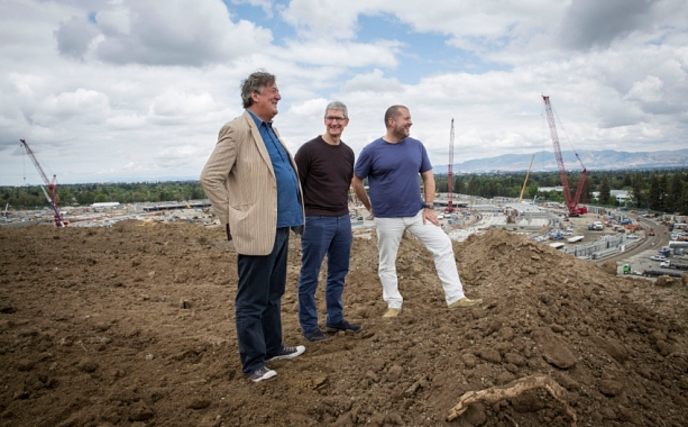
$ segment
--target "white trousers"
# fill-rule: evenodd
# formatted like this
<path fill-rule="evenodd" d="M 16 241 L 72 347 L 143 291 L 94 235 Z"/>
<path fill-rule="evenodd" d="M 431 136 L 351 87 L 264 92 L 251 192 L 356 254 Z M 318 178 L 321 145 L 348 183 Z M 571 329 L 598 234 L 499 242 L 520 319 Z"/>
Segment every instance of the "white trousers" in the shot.
<path fill-rule="evenodd" d="M 421 211 L 413 217 L 389 218 L 374 218 L 378 237 L 379 265 L 378 273 L 383 287 L 383 298 L 387 303 L 389 308 L 402 308 L 403 298 L 398 289 L 398 283 L 396 271 L 396 260 L 399 244 L 406 229 L 414 236 L 433 254 L 435 266 L 445 294 L 445 299 L 448 305 L 464 297 L 464 293 L 455 262 L 452 244 L 448 235 L 440 228 L 429 222 L 424 225 Z"/>

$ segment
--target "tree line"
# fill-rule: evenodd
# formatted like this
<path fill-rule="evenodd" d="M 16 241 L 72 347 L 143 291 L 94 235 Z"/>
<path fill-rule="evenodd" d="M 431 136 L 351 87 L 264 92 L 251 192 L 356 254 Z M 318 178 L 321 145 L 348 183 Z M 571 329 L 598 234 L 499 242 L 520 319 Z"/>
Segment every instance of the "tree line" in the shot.
<path fill-rule="evenodd" d="M 198 181 L 168 181 L 166 182 L 111 183 L 61 184 L 57 187 L 57 200 L 59 206 L 88 206 L 94 203 L 109 202 L 132 203 L 173 201 L 194 200 L 207 198 Z M 17 186 L 13 187 L 4 186 L 0 188 L 0 206 L 4 210 L 8 203 L 13 209 L 29 209 L 49 207 L 49 203 L 40 186 Z"/>
<path fill-rule="evenodd" d="M 626 201 L 626 207 L 653 211 L 688 215 L 688 168 L 680 170 L 591 171 L 587 174 L 580 203 L 614 207 L 619 204 L 611 194 L 611 190 L 627 190 L 631 199 Z M 198 181 L 168 181 L 164 182 L 65 184 L 58 186 L 57 193 L 59 206 L 87 206 L 99 202 L 110 202 L 131 203 L 193 200 L 207 198 Z M 497 197 L 519 198 L 526 175 L 525 171 L 513 173 L 467 174 L 454 175 L 452 184 L 453 192 L 491 199 Z M 0 210 L 8 206 L 14 209 L 36 209 L 50 206 L 39 186 L 0 186 Z M 536 172 L 530 174 L 522 198 L 528 200 L 562 202 L 566 199 L 561 191 L 540 192 L 537 188 L 561 186 L 558 172 Z M 438 192 L 447 192 L 447 174 L 436 174 L 435 179 Z M 573 194 L 578 184 L 578 177 L 569 174 L 569 184 Z M 592 196 L 593 192 L 599 192 L 597 199 Z"/>
<path fill-rule="evenodd" d="M 616 207 L 621 204 L 611 194 L 611 190 L 626 190 L 630 198 L 625 203 L 626 207 L 673 214 L 688 215 L 688 168 L 676 170 L 589 171 L 583 187 L 580 203 L 611 207 Z M 491 199 L 497 197 L 519 198 L 523 189 L 523 200 L 532 200 L 536 198 L 540 201 L 565 202 L 565 196 L 562 191 L 551 190 L 543 193 L 539 188 L 554 187 L 561 186 L 561 180 L 558 172 L 542 172 L 530 174 L 525 189 L 522 188 L 526 177 L 525 171 L 515 173 L 471 174 L 454 175 L 452 185 L 453 192 Z M 435 175 L 437 192 L 446 192 L 448 187 L 447 174 Z M 580 178 L 569 173 L 568 180 L 572 198 L 574 196 Z M 595 199 L 592 193 L 599 193 Z"/>

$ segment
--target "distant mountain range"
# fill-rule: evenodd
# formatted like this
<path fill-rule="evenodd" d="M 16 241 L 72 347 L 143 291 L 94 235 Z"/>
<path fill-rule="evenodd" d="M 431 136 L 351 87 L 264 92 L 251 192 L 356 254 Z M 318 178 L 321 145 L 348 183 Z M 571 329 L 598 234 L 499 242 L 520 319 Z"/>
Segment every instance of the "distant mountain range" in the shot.
<path fill-rule="evenodd" d="M 683 168 L 688 167 L 688 149 L 670 151 L 642 152 L 626 152 L 610 150 L 593 151 L 579 154 L 580 159 L 587 170 L 652 169 Z M 453 173 L 475 173 L 527 171 L 533 154 L 507 154 L 495 157 L 471 160 L 453 165 Z M 553 152 L 542 151 L 535 153 L 531 172 L 545 172 L 558 170 L 555 156 Z M 582 170 L 581 164 L 576 158 L 573 151 L 562 151 L 566 171 Z M 436 173 L 447 173 L 448 166 L 435 164 L 432 169 Z"/>

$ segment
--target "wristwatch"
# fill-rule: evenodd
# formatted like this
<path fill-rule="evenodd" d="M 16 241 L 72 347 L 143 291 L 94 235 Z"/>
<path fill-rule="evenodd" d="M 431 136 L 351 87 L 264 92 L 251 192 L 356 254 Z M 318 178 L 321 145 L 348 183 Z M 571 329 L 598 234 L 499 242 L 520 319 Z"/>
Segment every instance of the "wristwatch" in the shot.
<path fill-rule="evenodd" d="M 433 206 L 428 204 L 424 204 L 423 207 L 425 209 L 433 209 Z"/>

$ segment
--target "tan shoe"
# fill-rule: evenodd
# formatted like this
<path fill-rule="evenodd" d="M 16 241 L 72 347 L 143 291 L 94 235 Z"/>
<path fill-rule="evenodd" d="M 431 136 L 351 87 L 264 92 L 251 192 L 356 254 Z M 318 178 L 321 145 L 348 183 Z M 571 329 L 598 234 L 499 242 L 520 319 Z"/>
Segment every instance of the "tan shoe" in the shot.
<path fill-rule="evenodd" d="M 473 306 L 482 304 L 482 299 L 479 299 L 471 300 L 465 297 L 464 297 L 452 303 L 448 306 L 449 309 L 462 308 L 471 307 Z"/>
<path fill-rule="evenodd" d="M 386 312 L 384 313 L 382 317 L 385 318 L 389 318 L 396 317 L 400 314 L 401 310 L 401 308 L 388 308 Z"/>

